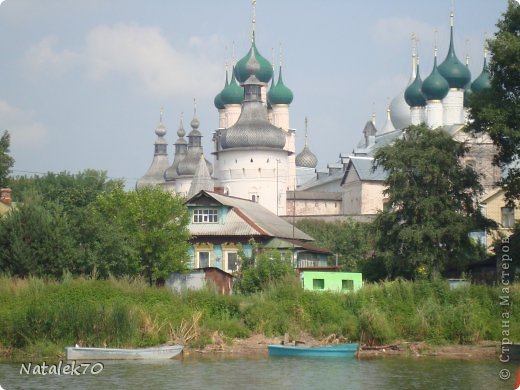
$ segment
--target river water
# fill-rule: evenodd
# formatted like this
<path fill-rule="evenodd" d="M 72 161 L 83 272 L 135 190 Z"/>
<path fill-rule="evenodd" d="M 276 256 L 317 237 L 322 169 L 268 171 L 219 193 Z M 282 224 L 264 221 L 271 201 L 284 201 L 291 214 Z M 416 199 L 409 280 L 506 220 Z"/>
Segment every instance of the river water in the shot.
<path fill-rule="evenodd" d="M 77 376 L 63 375 L 63 365 L 59 374 L 38 375 L 42 370 L 33 365 L 27 374 L 27 363 L 23 372 L 21 363 L 0 363 L 0 387 L 6 390 L 23 389 L 224 389 L 401 389 L 408 389 L 514 389 L 517 367 L 487 360 L 477 361 L 426 358 L 414 359 L 397 357 L 365 360 L 349 359 L 331 359 L 267 358 L 190 357 L 160 362 L 103 362 L 104 368 L 100 364 L 84 367 L 86 374 Z M 498 378 L 501 369 L 511 370 L 511 379 L 505 381 Z"/>

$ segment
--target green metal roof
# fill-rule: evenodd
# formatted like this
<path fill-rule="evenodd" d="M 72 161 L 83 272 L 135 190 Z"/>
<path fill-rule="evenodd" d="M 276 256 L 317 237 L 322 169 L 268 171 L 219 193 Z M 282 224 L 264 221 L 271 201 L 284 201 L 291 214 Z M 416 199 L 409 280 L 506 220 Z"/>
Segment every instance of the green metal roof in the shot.
<path fill-rule="evenodd" d="M 253 39 L 251 47 L 247 55 L 238 61 L 235 67 L 235 71 L 234 71 L 236 78 L 240 83 L 244 83 L 248 79 L 250 75 L 246 65 L 251 57 L 253 50 L 256 58 L 260 66 L 260 70 L 256 74 L 257 79 L 264 83 L 268 83 L 273 76 L 273 72 L 271 64 L 264 57 L 260 55 L 256 46 L 254 39 Z"/>
<path fill-rule="evenodd" d="M 486 58 L 484 58 L 483 70 L 482 71 L 480 75 L 475 79 L 471 85 L 471 90 L 474 92 L 479 92 L 485 89 L 487 89 L 491 87 L 490 75 L 489 70 L 487 64 Z"/>
<path fill-rule="evenodd" d="M 441 74 L 448 82 L 450 88 L 464 89 L 467 84 L 471 81 L 471 74 L 468 68 L 464 64 L 460 62 L 455 53 L 454 45 L 453 40 L 453 25 L 451 28 L 450 43 L 449 50 L 445 60 L 439 65 L 438 69 Z"/>
<path fill-rule="evenodd" d="M 231 81 L 228 86 L 225 87 L 221 93 L 221 100 L 224 105 L 231 104 L 241 104 L 244 98 L 244 91 L 243 87 L 239 86 L 236 80 L 234 72 L 233 73 Z"/>
<path fill-rule="evenodd" d="M 419 64 L 417 64 L 416 71 L 416 77 L 414 81 L 408 87 L 405 91 L 405 99 L 408 105 L 412 107 L 424 107 L 426 104 L 426 102 L 421 89 L 423 83 L 420 75 L 419 68 Z"/>
<path fill-rule="evenodd" d="M 426 100 L 442 100 L 448 93 L 450 87 L 448 82 L 440 73 L 437 66 L 437 56 L 434 59 L 434 66 L 432 71 L 430 75 L 426 78 L 422 84 L 421 90 Z"/>
<path fill-rule="evenodd" d="M 226 74 L 225 85 L 222 91 L 215 96 L 214 100 L 214 104 L 217 109 L 225 109 L 224 104 L 222 100 L 222 96 L 221 95 L 223 90 L 229 85 L 228 78 L 228 73 L 226 69 Z"/>
<path fill-rule="evenodd" d="M 268 98 L 271 105 L 276 104 L 285 104 L 289 105 L 293 100 L 293 94 L 291 90 L 284 84 L 282 74 L 282 68 L 280 65 L 279 71 L 279 75 L 277 84 L 273 87 L 273 83 L 268 93 Z"/>

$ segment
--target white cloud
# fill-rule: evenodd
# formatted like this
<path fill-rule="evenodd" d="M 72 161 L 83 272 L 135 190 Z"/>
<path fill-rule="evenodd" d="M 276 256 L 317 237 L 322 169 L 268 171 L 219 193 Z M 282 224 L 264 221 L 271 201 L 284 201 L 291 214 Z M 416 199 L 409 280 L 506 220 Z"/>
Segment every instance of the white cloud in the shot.
<path fill-rule="evenodd" d="M 11 106 L 6 100 L 0 100 L 0 122 L 2 127 L 0 131 L 2 134 L 4 130 L 8 130 L 11 136 L 11 146 L 18 148 L 16 149 L 30 148 L 34 148 L 45 143 L 47 137 L 48 131 L 45 125 L 33 119 L 33 115 L 30 113 L 18 108 Z"/>
<path fill-rule="evenodd" d="M 220 39 L 216 36 L 211 36 L 206 40 L 200 37 L 189 37 L 185 50 L 179 50 L 167 40 L 158 27 L 144 27 L 126 24 L 118 24 L 110 26 L 97 26 L 86 35 L 84 47 L 76 51 L 66 50 L 56 51 L 56 39 L 52 36 L 47 36 L 29 50 L 26 56 L 32 67 L 55 72 L 60 72 L 79 62 L 83 65 L 88 78 L 100 83 L 115 77 L 124 76 L 126 81 L 136 89 L 157 97 L 168 97 L 189 95 L 202 97 L 213 93 L 219 88 L 221 79 L 219 71 L 221 67 L 210 58 L 214 51 L 209 48 Z"/>
<path fill-rule="evenodd" d="M 392 17 L 390 18 L 379 19 L 375 24 L 372 36 L 374 41 L 379 45 L 389 47 L 398 46 L 402 46 L 404 42 L 410 42 L 412 33 L 415 33 L 419 40 L 420 46 L 427 48 L 434 47 L 432 46 L 435 27 L 426 23 L 410 18 Z"/>
<path fill-rule="evenodd" d="M 79 60 L 79 54 L 69 50 L 57 51 L 55 47 L 57 43 L 57 38 L 53 35 L 48 35 L 41 40 L 35 45 L 31 46 L 25 55 L 26 63 L 32 70 L 43 69 L 47 72 L 51 70 L 54 75 L 60 74 L 67 70 Z"/>

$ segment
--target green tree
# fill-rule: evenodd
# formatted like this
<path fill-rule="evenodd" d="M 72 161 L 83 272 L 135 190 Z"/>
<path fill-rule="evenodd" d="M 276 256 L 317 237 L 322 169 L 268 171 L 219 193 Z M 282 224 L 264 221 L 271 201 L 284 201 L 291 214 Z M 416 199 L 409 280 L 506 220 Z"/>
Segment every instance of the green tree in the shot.
<path fill-rule="evenodd" d="M 51 276 L 60 277 L 64 271 L 69 271 L 75 269 L 76 245 L 70 233 L 70 225 L 67 216 L 59 206 L 49 207 L 43 207 L 41 198 L 36 193 L 25 197 L 21 203 L 2 218 L 0 218 L 0 270 L 14 276 L 25 277 L 29 275 L 42 276 Z"/>
<path fill-rule="evenodd" d="M 507 10 L 497 24 L 498 30 L 493 38 L 488 41 L 491 58 L 489 66 L 491 77 L 491 88 L 480 91 L 471 95 L 469 101 L 471 120 L 467 129 L 474 132 L 487 132 L 499 150 L 495 158 L 495 163 L 508 172 L 499 184 L 504 188 L 506 196 L 509 200 L 520 199 L 520 167 L 516 166 L 506 169 L 510 164 L 520 159 L 520 79 L 519 75 L 520 71 L 520 4 L 515 1 L 509 0 Z"/>
<path fill-rule="evenodd" d="M 134 240 L 133 244 L 138 258 L 139 271 L 145 275 L 151 286 L 155 279 L 166 276 L 172 272 L 180 272 L 185 270 L 187 265 L 187 252 L 190 235 L 187 228 L 189 217 L 183 198 L 171 195 L 159 188 L 151 187 L 146 187 L 137 191 L 126 192 L 120 187 L 108 193 L 101 194 L 98 198 L 96 208 L 106 221 L 120 226 L 125 233 Z"/>
<path fill-rule="evenodd" d="M 432 278 L 447 267 L 462 267 L 480 253 L 478 248 L 467 234 L 472 231 L 484 229 L 490 222 L 482 216 L 476 200 L 483 191 L 477 174 L 470 166 L 462 167 L 461 160 L 467 149 L 464 145 L 457 142 L 442 129 L 431 130 L 424 125 L 409 127 L 401 138 L 392 145 L 386 146 L 376 151 L 374 166 L 382 168 L 389 173 L 386 181 L 389 209 L 378 214 L 373 225 L 378 236 L 376 244 L 378 255 L 382 257 L 389 277 L 403 276 L 409 278 L 416 278 L 422 275 Z"/>
<path fill-rule="evenodd" d="M 367 223 L 362 223 L 351 220 L 339 223 L 329 223 L 322 221 L 309 219 L 297 222 L 296 226 L 313 237 L 317 245 L 327 249 L 338 255 L 338 265 L 341 265 L 342 270 L 351 272 L 360 271 L 366 259 L 370 257 L 374 248 L 374 240 Z M 332 257 L 331 261 L 335 263 L 336 259 Z"/>
<path fill-rule="evenodd" d="M 53 203 L 58 204 L 69 214 L 74 214 L 83 210 L 89 205 L 95 201 L 98 195 L 105 192 L 109 192 L 114 188 L 122 186 L 123 181 L 108 179 L 107 172 L 88 169 L 76 174 L 65 172 L 56 173 L 50 172 L 41 176 L 21 176 L 11 179 L 12 195 L 14 199 L 21 199 L 26 191 L 28 191 L 40 193 L 43 203 Z M 84 217 L 80 214 L 79 219 Z"/>
<path fill-rule="evenodd" d="M 76 174 L 66 172 L 54 173 L 50 172 L 41 176 L 21 176 L 11 179 L 11 187 L 13 191 L 13 198 L 20 200 L 24 199 L 27 194 L 39 193 L 40 206 L 50 211 L 59 208 L 66 216 L 69 223 L 68 234 L 75 244 L 76 250 L 76 257 L 73 263 L 74 267 L 68 270 L 74 274 L 88 274 L 106 278 L 109 274 L 116 276 L 137 275 L 134 239 L 120 226 L 105 219 L 94 206 L 97 196 L 123 186 L 123 181 L 108 179 L 106 172 L 88 169 Z"/>
<path fill-rule="evenodd" d="M 10 173 L 10 169 L 14 166 L 14 159 L 9 155 L 10 149 L 9 151 L 10 143 L 10 134 L 5 130 L 3 134 L 0 138 L 0 188 L 7 187 L 8 185 L 8 177 Z"/>
<path fill-rule="evenodd" d="M 291 263 L 291 253 L 281 253 L 275 250 L 266 251 L 260 252 L 257 244 L 252 240 L 252 255 L 247 257 L 242 249 L 239 254 L 240 260 L 240 265 L 234 285 L 234 289 L 243 294 L 249 294 L 262 291 L 275 283 L 280 281 L 287 277 L 296 276 L 295 270 Z"/>

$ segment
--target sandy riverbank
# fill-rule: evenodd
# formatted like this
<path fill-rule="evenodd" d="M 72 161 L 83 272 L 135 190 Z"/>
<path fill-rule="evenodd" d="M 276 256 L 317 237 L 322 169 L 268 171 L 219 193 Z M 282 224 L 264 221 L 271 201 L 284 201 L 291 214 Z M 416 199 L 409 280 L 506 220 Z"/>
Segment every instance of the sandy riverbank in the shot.
<path fill-rule="evenodd" d="M 434 345 L 423 342 L 406 342 L 400 341 L 381 347 L 370 347 L 362 346 L 358 354 L 358 358 L 368 358 L 394 356 L 409 357 L 432 357 L 475 360 L 480 359 L 492 359 L 497 358 L 498 342 L 486 341 L 471 345 Z M 214 342 L 201 349 L 185 348 L 185 356 L 193 356 L 207 354 L 221 354 L 229 356 L 267 356 L 267 345 L 272 344 L 280 344 L 284 337 L 268 337 L 258 334 L 242 339 L 223 340 L 217 333 L 213 338 Z M 307 346 L 330 345 L 349 342 L 347 340 L 330 337 L 321 341 L 305 334 L 297 340 Z"/>

